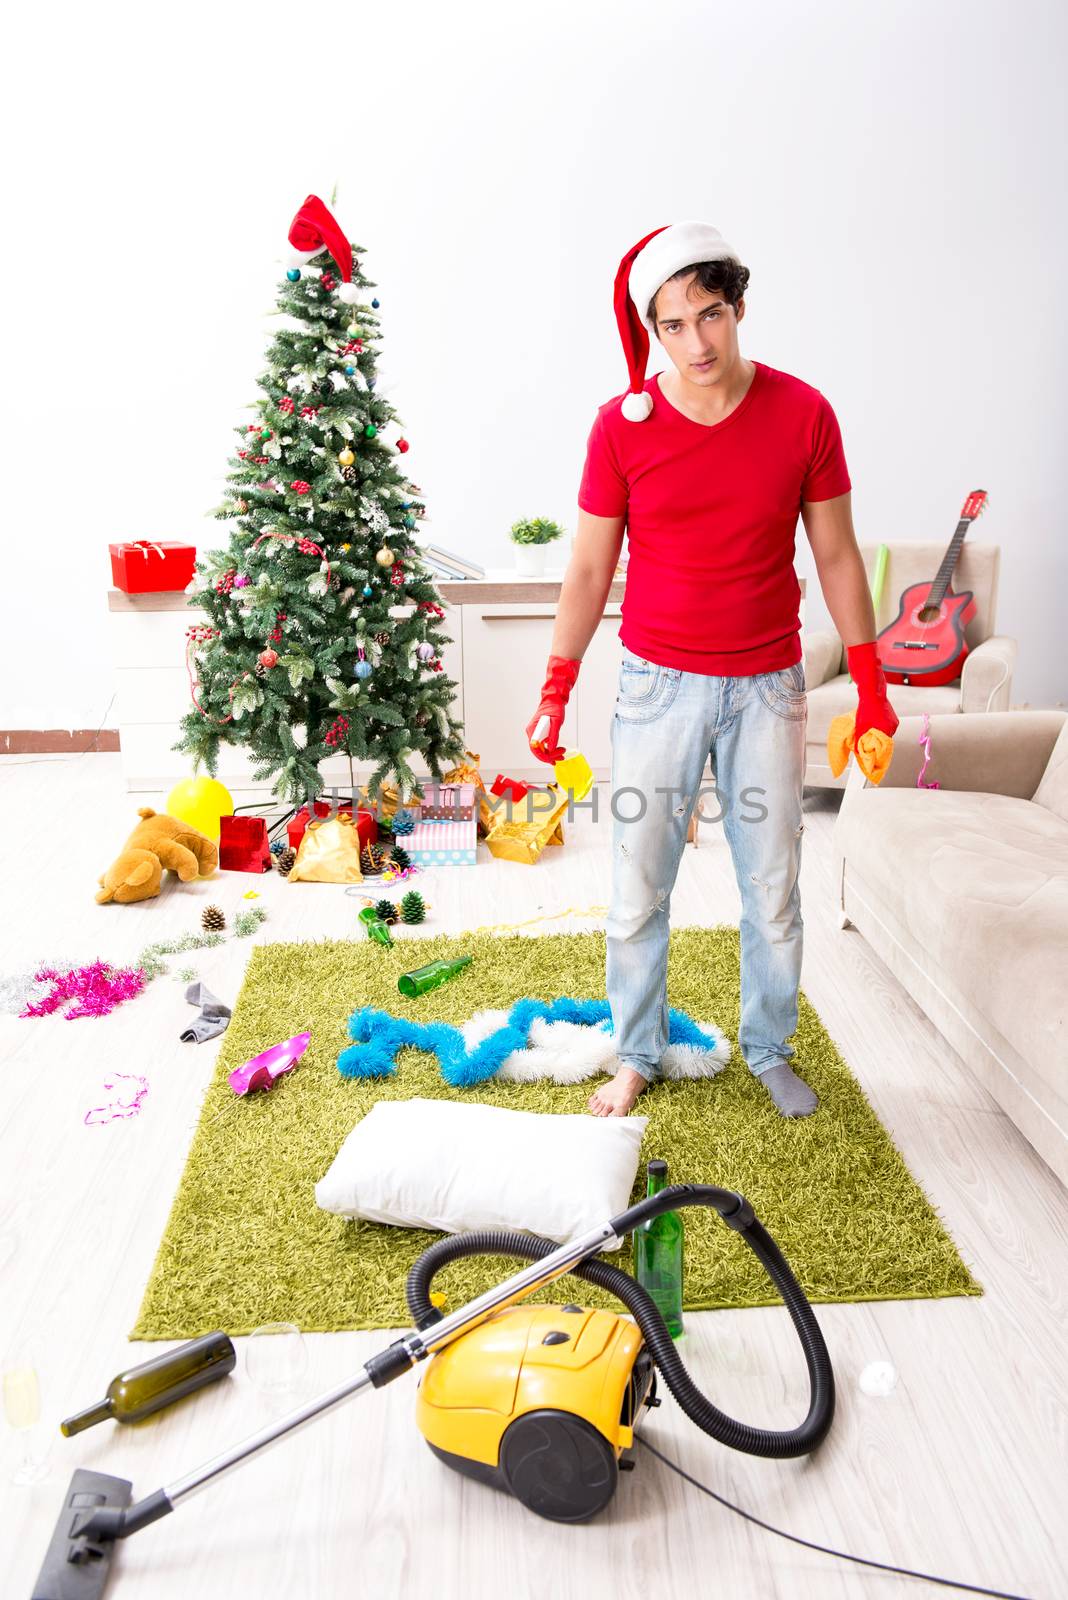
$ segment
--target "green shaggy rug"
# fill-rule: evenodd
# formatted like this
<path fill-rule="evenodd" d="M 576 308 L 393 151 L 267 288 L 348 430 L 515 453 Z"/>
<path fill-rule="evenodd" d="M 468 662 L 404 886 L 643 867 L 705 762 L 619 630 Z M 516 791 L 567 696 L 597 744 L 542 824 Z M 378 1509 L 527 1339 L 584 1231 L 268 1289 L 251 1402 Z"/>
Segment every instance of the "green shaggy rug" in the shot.
<path fill-rule="evenodd" d="M 486 933 L 410 940 L 399 934 L 392 950 L 367 940 L 263 945 L 254 949 L 131 1339 L 185 1339 L 218 1328 L 241 1335 L 268 1321 L 290 1321 L 309 1331 L 409 1326 L 402 1286 L 411 1263 L 439 1234 L 342 1219 L 317 1209 L 313 1192 L 351 1127 L 380 1099 L 435 1096 L 552 1113 L 581 1112 L 597 1078 L 578 1085 L 486 1083 L 471 1091 L 447 1087 L 434 1056 L 405 1048 L 392 1079 L 343 1079 L 336 1068 L 350 1014 L 366 1004 L 408 1017 L 459 1024 L 484 1007 L 508 1007 L 520 998 L 605 997 L 605 936 L 600 931 L 535 937 Z M 633 1198 L 642 1194 L 645 1160 L 666 1158 L 671 1180 L 718 1184 L 746 1194 L 813 1302 L 973 1295 L 982 1293 L 807 999 L 801 994 L 796 1065 L 821 1098 L 818 1112 L 807 1119 L 783 1119 L 748 1071 L 736 1047 L 730 1065 L 715 1078 L 660 1084 L 641 1098 L 640 1109 L 649 1119 Z M 670 933 L 669 1003 L 736 1039 L 739 1013 L 738 929 L 686 927 Z M 776 1295 L 750 1250 L 714 1213 L 686 1211 L 684 1307 L 692 1310 L 777 1303 Z M 308 1029 L 312 1043 L 296 1068 L 269 1090 L 238 1099 L 227 1084 L 227 1073 L 267 1046 Z M 454 1262 L 437 1280 L 454 1308 L 516 1268 L 502 1257 Z M 475 958 L 458 976 L 420 999 L 406 1000 L 397 991 L 398 975 L 424 963 L 465 953 Z M 599 1289 L 567 1278 L 539 1293 L 544 1300 L 575 1293 L 586 1304 L 614 1305 Z M 629 1270 L 629 1244 L 610 1258 Z"/>

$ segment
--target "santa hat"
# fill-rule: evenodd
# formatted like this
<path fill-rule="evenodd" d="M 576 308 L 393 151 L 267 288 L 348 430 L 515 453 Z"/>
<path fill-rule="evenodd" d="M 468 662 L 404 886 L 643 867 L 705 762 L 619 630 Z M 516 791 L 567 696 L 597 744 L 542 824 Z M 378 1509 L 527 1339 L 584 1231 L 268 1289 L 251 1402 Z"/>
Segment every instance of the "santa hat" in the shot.
<path fill-rule="evenodd" d="M 617 322 L 627 361 L 630 384 L 621 406 L 623 416 L 634 422 L 644 421 L 653 410 L 652 397 L 644 391 L 646 365 L 650 347 L 649 334 L 655 332 L 655 324 L 647 315 L 647 308 L 659 288 L 676 272 L 687 266 L 724 258 L 738 259 L 736 253 L 724 240 L 717 229 L 706 223 L 692 221 L 666 226 L 655 230 L 632 247 L 622 259 L 615 279 L 614 300 Z"/>
<path fill-rule="evenodd" d="M 290 261 L 298 268 L 326 248 L 335 261 L 342 281 L 337 290 L 338 299 L 347 304 L 357 304 L 361 295 L 358 287 L 352 283 L 353 259 L 349 242 L 337 221 L 322 200 L 317 195 L 309 195 L 293 219 L 288 237 L 294 249 Z"/>

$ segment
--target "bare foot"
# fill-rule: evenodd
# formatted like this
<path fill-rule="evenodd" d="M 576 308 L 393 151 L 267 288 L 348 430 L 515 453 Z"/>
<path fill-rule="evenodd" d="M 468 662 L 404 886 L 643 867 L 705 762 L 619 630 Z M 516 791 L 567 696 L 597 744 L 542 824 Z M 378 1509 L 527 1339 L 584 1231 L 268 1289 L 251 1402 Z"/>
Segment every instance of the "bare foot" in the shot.
<path fill-rule="evenodd" d="M 647 1080 L 635 1070 L 628 1067 L 621 1067 L 614 1077 L 591 1096 L 587 1104 L 592 1113 L 599 1116 L 625 1116 L 630 1112 L 640 1094 L 647 1086 Z"/>

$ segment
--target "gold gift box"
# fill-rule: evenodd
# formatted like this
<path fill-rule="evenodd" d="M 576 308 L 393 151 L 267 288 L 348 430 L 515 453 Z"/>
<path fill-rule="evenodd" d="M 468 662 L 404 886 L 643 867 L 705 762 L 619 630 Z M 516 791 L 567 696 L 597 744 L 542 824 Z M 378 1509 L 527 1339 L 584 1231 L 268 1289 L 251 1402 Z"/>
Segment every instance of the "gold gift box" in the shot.
<path fill-rule="evenodd" d="M 495 857 L 531 864 L 537 862 L 543 847 L 564 844 L 562 818 L 568 807 L 571 797 L 569 792 L 560 790 L 556 785 L 549 785 L 548 797 L 545 790 L 530 790 L 523 800 L 512 807 L 512 820 L 507 820 L 504 812 L 496 814 L 485 842 Z M 529 815 L 517 817 L 516 813 L 524 809 Z M 541 803 L 544 796 L 549 804 Z"/>

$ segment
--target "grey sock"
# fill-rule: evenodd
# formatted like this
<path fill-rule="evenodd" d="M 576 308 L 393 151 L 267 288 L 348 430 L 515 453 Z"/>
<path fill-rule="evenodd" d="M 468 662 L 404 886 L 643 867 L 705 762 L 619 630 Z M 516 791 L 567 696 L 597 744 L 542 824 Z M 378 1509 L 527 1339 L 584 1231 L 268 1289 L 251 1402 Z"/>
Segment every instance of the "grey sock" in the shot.
<path fill-rule="evenodd" d="M 783 1115 L 790 1117 L 799 1117 L 811 1114 L 818 1106 L 818 1098 L 809 1086 L 795 1074 L 787 1062 L 783 1061 L 756 1075 L 758 1079 L 767 1089 L 776 1106 Z"/>
<path fill-rule="evenodd" d="M 186 990 L 185 998 L 191 1004 L 201 1007 L 201 1014 L 181 1032 L 180 1040 L 184 1042 L 204 1042 L 222 1033 L 227 1027 L 232 1014 L 231 1008 L 219 1001 L 203 983 L 198 981 L 190 984 Z"/>

